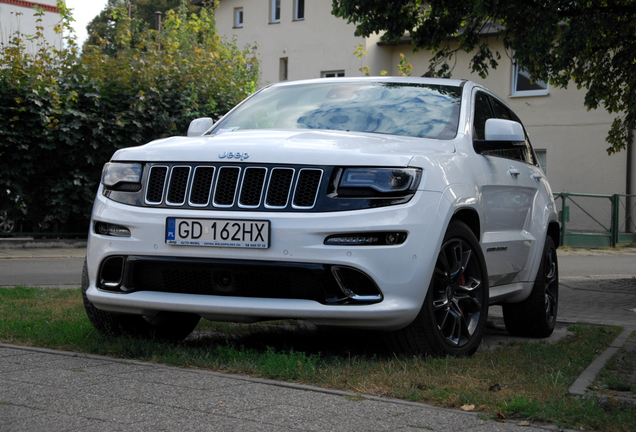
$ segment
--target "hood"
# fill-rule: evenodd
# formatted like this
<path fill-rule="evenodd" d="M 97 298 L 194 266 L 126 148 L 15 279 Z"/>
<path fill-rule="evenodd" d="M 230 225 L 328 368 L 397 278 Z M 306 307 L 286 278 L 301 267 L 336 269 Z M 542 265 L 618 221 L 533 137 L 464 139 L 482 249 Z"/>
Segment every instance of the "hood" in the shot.
<path fill-rule="evenodd" d="M 146 145 L 122 149 L 115 153 L 111 160 L 149 162 L 226 162 L 231 155 L 233 162 L 287 164 L 344 165 L 408 166 L 413 157 L 452 153 L 456 150 L 453 141 L 447 141 L 381 134 L 337 131 L 277 130 L 247 130 L 200 137 L 173 137 L 154 141 Z"/>

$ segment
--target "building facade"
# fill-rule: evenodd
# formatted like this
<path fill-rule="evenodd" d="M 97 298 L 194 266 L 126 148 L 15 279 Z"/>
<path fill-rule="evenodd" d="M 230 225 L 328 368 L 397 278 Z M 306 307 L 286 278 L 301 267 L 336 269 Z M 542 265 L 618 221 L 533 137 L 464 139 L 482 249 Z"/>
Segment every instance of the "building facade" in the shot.
<path fill-rule="evenodd" d="M 33 45 L 28 43 L 24 36 L 34 35 L 36 31 L 36 24 L 39 17 L 33 16 L 36 12 L 35 7 L 40 7 L 44 12 L 40 24 L 43 28 L 44 39 L 50 44 L 60 48 L 62 43 L 62 38 L 61 34 L 56 34 L 54 29 L 60 20 L 59 11 L 56 5 L 56 0 L 38 0 L 38 2 L 19 0 L 0 0 L 0 44 L 6 45 L 19 33 L 22 39 L 27 45 L 27 49 L 31 51 L 37 49 Z"/>
<path fill-rule="evenodd" d="M 355 26 L 331 14 L 332 0 L 221 0 L 216 15 L 218 33 L 230 39 L 234 38 L 239 46 L 257 44 L 261 69 L 261 85 L 288 80 L 341 76 L 353 77 L 365 75 L 361 68 L 368 67 L 369 75 L 379 75 L 385 70 L 390 75 L 399 75 L 400 54 L 404 54 L 413 66 L 412 76 L 421 76 L 427 71 L 430 55 L 423 52 L 414 53 L 409 41 L 396 45 L 380 44 L 379 35 L 363 38 L 354 36 Z M 469 71 L 470 55 L 458 55 L 453 70 L 453 78 L 473 80 L 485 86 L 504 98 L 524 122 L 543 168 L 555 192 L 565 192 L 595 194 L 613 194 L 636 193 L 636 175 L 632 175 L 632 184 L 628 186 L 628 167 L 626 150 L 611 156 L 607 155 L 605 138 L 614 118 L 602 109 L 588 111 L 584 105 L 585 90 L 577 90 L 574 84 L 567 89 L 555 88 L 543 83 L 532 83 L 504 49 L 502 42 L 492 37 L 489 43 L 498 48 L 502 56 L 499 67 L 483 79 Z M 360 58 L 353 53 L 358 49 L 367 53 Z"/>

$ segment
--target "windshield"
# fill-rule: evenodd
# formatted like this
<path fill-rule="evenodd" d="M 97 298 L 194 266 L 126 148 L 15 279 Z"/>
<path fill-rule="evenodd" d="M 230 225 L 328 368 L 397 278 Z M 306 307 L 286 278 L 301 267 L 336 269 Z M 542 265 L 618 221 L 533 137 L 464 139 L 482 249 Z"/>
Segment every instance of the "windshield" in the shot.
<path fill-rule="evenodd" d="M 221 121 L 211 132 L 217 134 L 230 131 L 250 129 L 307 129 L 340 130 L 392 134 L 426 138 L 453 139 L 457 132 L 461 94 L 461 87 L 411 83 L 336 82 L 272 87 L 258 93 Z"/>

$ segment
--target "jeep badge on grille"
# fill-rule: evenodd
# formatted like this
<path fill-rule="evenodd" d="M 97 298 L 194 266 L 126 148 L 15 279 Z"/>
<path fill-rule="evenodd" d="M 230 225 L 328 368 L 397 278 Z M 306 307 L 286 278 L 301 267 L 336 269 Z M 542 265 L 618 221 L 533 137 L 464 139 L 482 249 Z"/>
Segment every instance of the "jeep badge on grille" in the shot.
<path fill-rule="evenodd" d="M 233 159 L 231 158 L 243 160 L 249 158 L 250 154 L 246 152 L 231 152 L 227 151 L 224 153 L 219 153 L 219 158 L 223 159 L 224 158 Z"/>

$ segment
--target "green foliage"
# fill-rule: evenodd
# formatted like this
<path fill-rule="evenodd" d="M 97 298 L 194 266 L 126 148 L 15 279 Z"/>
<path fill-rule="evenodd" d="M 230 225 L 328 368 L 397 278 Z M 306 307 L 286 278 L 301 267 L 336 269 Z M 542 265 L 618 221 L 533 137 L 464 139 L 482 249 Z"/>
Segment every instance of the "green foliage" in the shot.
<path fill-rule="evenodd" d="M 415 49 L 424 49 L 433 53 L 427 75 L 447 77 L 452 73 L 451 62 L 460 50 L 472 55 L 470 66 L 473 72 L 484 77 L 497 66 L 502 54 L 489 45 L 489 34 L 502 39 L 506 55 L 514 57 L 521 67 L 528 69 L 533 80 L 549 81 L 553 85 L 565 88 L 571 83 L 587 90 L 585 104 L 590 110 L 603 106 L 608 112 L 621 114 L 612 125 L 606 140 L 609 144 L 607 151 L 611 154 L 626 148 L 633 138 L 632 131 L 636 129 L 636 7 L 634 0 L 593 0 L 584 2 L 555 0 L 539 2 L 526 1 L 452 0 L 333 0 L 333 14 L 357 25 L 356 35 L 364 37 L 383 31 L 382 41 L 399 42 L 408 31 Z"/>
<path fill-rule="evenodd" d="M 204 7 L 198 15 L 188 15 L 185 0 L 177 10 L 166 13 L 162 32 L 148 31 L 137 34 L 133 40 L 133 23 L 122 9 L 114 10 L 115 22 L 109 40 L 98 39 L 98 45 L 86 46 L 80 56 L 69 22 L 72 18 L 63 1 L 58 1 L 61 19 L 56 31 L 66 34 L 64 48 L 57 49 L 45 43 L 40 22 L 31 40 L 38 47 L 34 54 L 29 51 L 22 35 L 18 34 L 0 50 L 0 191 L 10 190 L 16 206 L 26 210 L 26 217 L 41 224 L 35 230 L 61 230 L 79 232 L 87 230 L 92 201 L 100 179 L 101 167 L 118 148 L 143 144 L 153 139 L 185 133 L 191 119 L 204 116 L 218 118 L 253 91 L 258 80 L 258 64 L 250 48 L 240 50 L 233 44 L 222 41 L 215 33 L 213 9 Z"/>

